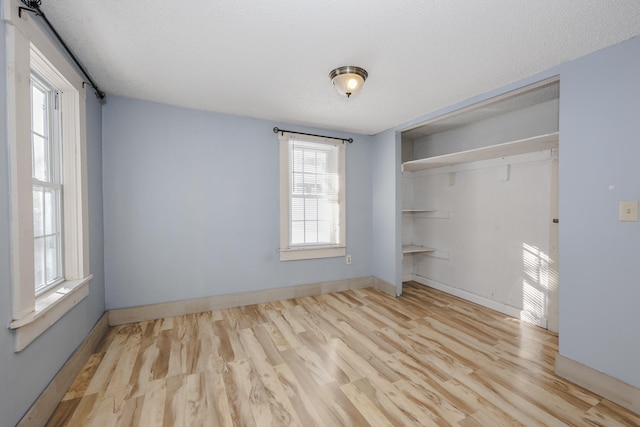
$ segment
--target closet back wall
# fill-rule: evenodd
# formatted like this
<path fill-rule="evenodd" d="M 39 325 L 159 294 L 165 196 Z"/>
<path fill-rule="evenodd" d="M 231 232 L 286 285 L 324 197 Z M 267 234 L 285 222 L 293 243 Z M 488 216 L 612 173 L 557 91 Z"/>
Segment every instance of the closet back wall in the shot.
<path fill-rule="evenodd" d="M 437 133 L 415 141 L 413 148 L 413 158 L 417 159 L 431 157 L 474 149 L 550 133 L 557 132 L 559 128 L 559 100 L 555 99 L 517 110 L 488 119 L 480 121 L 448 131 Z"/>
<path fill-rule="evenodd" d="M 547 160 L 541 159 L 539 152 L 509 157 L 497 162 L 504 165 L 498 166 L 491 160 L 466 164 L 470 169 L 455 172 L 455 185 L 449 185 L 449 172 L 439 173 L 435 168 L 431 174 L 414 173 L 414 202 L 420 205 L 450 212 L 450 219 L 441 219 L 415 214 L 413 220 L 413 242 L 445 251 L 449 254 L 449 259 L 417 254 L 412 256 L 414 277 L 419 281 L 546 328 L 549 275 L 549 233 L 551 160 L 547 151 Z"/>
<path fill-rule="evenodd" d="M 103 110 L 103 168 L 105 235 L 106 305 L 110 309 L 353 278 L 371 276 L 371 199 L 371 138 L 367 136 L 330 132 L 255 119 L 193 110 L 115 96 L 110 98 Z M 347 253 L 353 256 L 353 264 L 346 265 L 344 257 L 315 260 L 279 262 L 279 186 L 278 139 L 271 129 L 275 126 L 307 132 L 355 138 L 347 148 Z"/>

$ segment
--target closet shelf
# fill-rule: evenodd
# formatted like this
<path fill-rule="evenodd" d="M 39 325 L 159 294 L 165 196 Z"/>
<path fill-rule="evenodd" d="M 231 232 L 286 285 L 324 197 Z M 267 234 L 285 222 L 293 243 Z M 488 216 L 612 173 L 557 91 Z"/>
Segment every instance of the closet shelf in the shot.
<path fill-rule="evenodd" d="M 425 218 L 434 219 L 446 219 L 450 218 L 450 212 L 447 210 L 428 210 L 412 209 L 407 210 L 402 210 L 403 215 L 406 214 L 407 219 L 411 218 L 412 220 Z"/>
<path fill-rule="evenodd" d="M 410 161 L 403 163 L 402 168 L 403 171 L 416 171 L 470 162 L 504 157 L 555 148 L 558 146 L 559 132 L 552 133 L 480 148 L 438 156 Z"/>
<path fill-rule="evenodd" d="M 422 246 L 414 245 L 403 245 L 402 250 L 403 254 L 420 253 L 429 252 L 433 252 L 437 250 L 435 249 Z"/>

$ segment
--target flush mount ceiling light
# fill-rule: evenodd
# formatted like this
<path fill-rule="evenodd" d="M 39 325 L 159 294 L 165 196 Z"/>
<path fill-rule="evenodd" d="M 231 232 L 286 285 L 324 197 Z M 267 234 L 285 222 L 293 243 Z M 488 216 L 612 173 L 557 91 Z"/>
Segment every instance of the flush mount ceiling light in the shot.
<path fill-rule="evenodd" d="M 328 74 L 337 91 L 341 94 L 349 97 L 353 94 L 358 92 L 361 88 L 368 75 L 367 71 L 362 68 L 355 66 L 343 66 L 333 70 Z"/>

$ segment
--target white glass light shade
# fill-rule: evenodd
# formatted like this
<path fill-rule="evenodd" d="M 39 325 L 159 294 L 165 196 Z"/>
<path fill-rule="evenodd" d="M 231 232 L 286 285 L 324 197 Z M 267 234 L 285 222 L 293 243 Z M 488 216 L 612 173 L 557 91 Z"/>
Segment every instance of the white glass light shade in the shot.
<path fill-rule="evenodd" d="M 332 82 L 338 92 L 349 97 L 360 90 L 364 82 L 368 76 L 368 73 L 362 68 L 354 66 L 344 66 L 332 70 L 329 75 L 332 80 Z"/>

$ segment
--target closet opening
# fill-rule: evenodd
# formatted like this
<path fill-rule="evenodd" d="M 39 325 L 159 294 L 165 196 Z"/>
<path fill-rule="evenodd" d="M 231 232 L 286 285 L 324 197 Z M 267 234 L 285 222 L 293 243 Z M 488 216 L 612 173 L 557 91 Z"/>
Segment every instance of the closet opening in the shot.
<path fill-rule="evenodd" d="M 402 280 L 415 282 L 438 289 L 553 331 L 558 332 L 558 222 L 552 221 L 558 218 L 559 112 L 560 80 L 555 77 L 430 120 L 402 132 L 402 233 L 403 247 Z"/>

